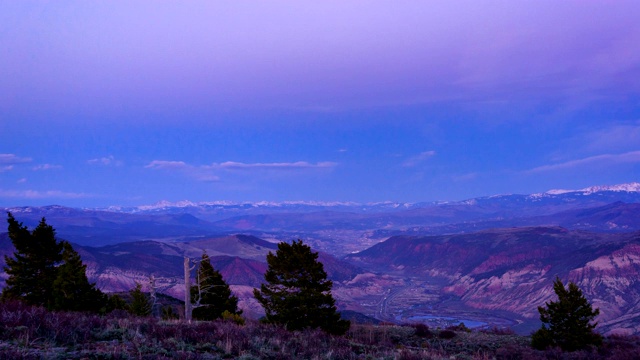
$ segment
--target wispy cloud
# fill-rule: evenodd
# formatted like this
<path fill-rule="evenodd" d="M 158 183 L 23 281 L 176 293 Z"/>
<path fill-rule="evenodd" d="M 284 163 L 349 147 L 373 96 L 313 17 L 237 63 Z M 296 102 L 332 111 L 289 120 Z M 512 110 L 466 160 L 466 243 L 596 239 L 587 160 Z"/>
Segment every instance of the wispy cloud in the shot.
<path fill-rule="evenodd" d="M 526 171 L 523 173 L 536 173 L 553 171 L 576 168 L 586 166 L 592 166 L 602 164 L 609 165 L 613 163 L 640 163 L 640 151 L 632 151 L 620 154 L 604 154 L 568 161 L 556 164 L 544 165 Z"/>
<path fill-rule="evenodd" d="M 185 162 L 179 161 L 152 160 L 149 164 L 144 167 L 147 168 L 153 169 L 172 170 L 180 170 L 194 167 L 189 165 L 188 166 Z"/>
<path fill-rule="evenodd" d="M 582 145 L 591 151 L 598 152 L 606 152 L 631 150 L 636 149 L 640 141 L 640 121 L 629 122 L 613 124 L 602 128 L 590 131 L 575 139 L 576 146 Z"/>
<path fill-rule="evenodd" d="M 471 181 L 476 179 L 479 177 L 479 173 L 475 172 L 470 172 L 472 173 L 461 174 L 463 175 L 456 175 L 452 176 L 452 180 L 456 182 L 462 182 Z"/>
<path fill-rule="evenodd" d="M 0 154 L 0 172 L 3 172 L 13 170 L 15 165 L 27 163 L 32 161 L 32 159 L 27 157 L 20 157 L 14 154 L 3 153 L 5 154 Z"/>
<path fill-rule="evenodd" d="M 302 169 L 325 168 L 334 168 L 338 163 L 330 162 L 320 162 L 313 164 L 305 161 L 301 161 L 288 163 L 246 163 L 227 161 L 219 164 L 215 163 L 207 167 L 214 169 L 241 170 L 250 170 L 254 169 L 259 170 L 289 170 Z"/>
<path fill-rule="evenodd" d="M 115 159 L 116 158 L 112 155 L 108 155 L 110 156 L 104 157 L 91 159 L 87 161 L 88 164 L 93 165 L 114 166 L 119 166 L 123 165 L 123 162 L 119 160 Z"/>
<path fill-rule="evenodd" d="M 17 156 L 14 154 L 0 154 L 0 164 L 3 165 L 11 165 L 23 163 L 27 163 L 32 161 L 32 159 L 27 157 L 21 157 Z"/>
<path fill-rule="evenodd" d="M 324 162 L 310 163 L 305 161 L 291 162 L 257 163 L 247 163 L 230 161 L 197 166 L 188 164 L 182 161 L 153 160 L 144 168 L 169 171 L 182 173 L 202 181 L 217 181 L 221 178 L 216 174 L 221 171 L 239 171 L 243 172 L 254 171 L 292 171 L 314 169 L 330 169 L 335 167 L 338 163 L 330 162 Z"/>
<path fill-rule="evenodd" d="M 149 164 L 145 166 L 145 168 L 158 170 L 162 170 L 170 172 L 177 172 L 190 177 L 194 178 L 199 181 L 210 182 L 214 182 L 220 180 L 219 176 L 213 174 L 212 170 L 204 166 L 196 166 L 190 165 L 182 161 L 153 160 Z"/>
<path fill-rule="evenodd" d="M 62 166 L 60 165 L 46 164 L 42 164 L 35 166 L 31 169 L 35 171 L 40 171 L 53 170 L 62 169 Z"/>
<path fill-rule="evenodd" d="M 21 178 L 16 182 L 20 184 L 22 183 L 26 183 L 27 182 L 27 178 Z"/>
<path fill-rule="evenodd" d="M 403 167 L 412 167 L 416 166 L 430 158 L 434 156 L 436 152 L 432 150 L 430 151 L 426 151 L 419 154 L 411 157 L 404 161 L 402 164 Z"/>
<path fill-rule="evenodd" d="M 12 198 L 31 199 L 46 199 L 50 198 L 61 199 L 72 199 L 89 198 L 94 195 L 83 193 L 65 192 L 57 190 L 40 191 L 36 190 L 6 190 L 0 189 L 0 197 Z"/>

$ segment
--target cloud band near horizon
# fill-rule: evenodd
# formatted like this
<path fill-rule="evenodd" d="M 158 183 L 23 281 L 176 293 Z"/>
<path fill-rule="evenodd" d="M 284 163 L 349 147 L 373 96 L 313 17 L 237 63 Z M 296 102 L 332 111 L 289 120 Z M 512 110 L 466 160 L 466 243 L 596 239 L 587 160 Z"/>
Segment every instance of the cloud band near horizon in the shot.
<path fill-rule="evenodd" d="M 248 163 L 229 161 L 207 165 L 194 165 L 181 161 L 153 160 L 143 168 L 150 169 L 181 173 L 201 181 L 211 182 L 221 180 L 220 176 L 215 173 L 217 171 L 231 171 L 238 172 L 261 171 L 280 172 L 301 171 L 325 169 L 333 169 L 339 164 L 327 161 L 312 163 L 306 161 L 288 162 L 258 163 Z"/>
<path fill-rule="evenodd" d="M 580 159 L 572 160 L 556 164 L 546 165 L 533 168 L 524 172 L 525 174 L 529 174 L 553 171 L 562 170 L 591 165 L 610 165 L 613 163 L 619 164 L 626 163 L 640 163 L 640 151 L 631 151 L 626 153 L 616 154 L 604 154 L 592 156 Z"/>
<path fill-rule="evenodd" d="M 33 199 L 77 199 L 90 198 L 95 197 L 95 195 L 84 193 L 67 192 L 56 190 L 48 190 L 44 191 L 34 190 L 6 190 L 0 189 L 0 197 L 14 198 Z"/>

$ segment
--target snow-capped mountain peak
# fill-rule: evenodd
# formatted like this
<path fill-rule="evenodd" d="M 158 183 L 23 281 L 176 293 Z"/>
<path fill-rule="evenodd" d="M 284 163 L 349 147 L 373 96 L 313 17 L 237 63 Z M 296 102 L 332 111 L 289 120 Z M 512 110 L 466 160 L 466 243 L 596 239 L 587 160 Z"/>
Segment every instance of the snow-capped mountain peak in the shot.
<path fill-rule="evenodd" d="M 584 196 L 607 192 L 617 192 L 621 196 L 626 194 L 630 196 L 640 196 L 640 182 L 632 182 L 624 184 L 593 186 L 577 190 L 561 189 L 554 189 L 544 192 L 527 195 L 511 195 L 505 194 L 469 199 L 462 201 L 452 201 L 421 203 L 395 202 L 389 201 L 362 203 L 346 201 L 285 201 L 275 202 L 271 201 L 239 202 L 221 200 L 217 201 L 194 202 L 186 200 L 174 202 L 164 200 L 151 205 L 145 205 L 130 207 L 120 207 L 112 206 L 105 210 L 134 213 L 177 211 L 228 211 L 237 214 L 244 212 L 257 211 L 265 212 L 300 211 L 343 210 L 362 212 L 379 212 L 404 210 L 449 204 L 454 205 L 462 204 L 472 206 L 484 201 L 508 201 L 512 198 L 525 197 L 533 201 L 539 201 L 550 198 Z"/>
<path fill-rule="evenodd" d="M 530 194 L 530 197 L 535 198 L 572 193 L 575 193 L 584 195 L 588 195 L 600 192 L 610 191 L 617 192 L 640 192 L 640 182 L 632 182 L 630 183 L 621 184 L 613 185 L 609 185 L 593 186 L 577 190 L 555 189 L 550 190 L 543 193 Z"/>
<path fill-rule="evenodd" d="M 588 194 L 595 193 L 603 191 L 629 192 L 640 192 L 640 183 L 636 182 L 621 184 L 609 186 L 594 186 L 585 188 L 578 191 L 583 193 Z"/>

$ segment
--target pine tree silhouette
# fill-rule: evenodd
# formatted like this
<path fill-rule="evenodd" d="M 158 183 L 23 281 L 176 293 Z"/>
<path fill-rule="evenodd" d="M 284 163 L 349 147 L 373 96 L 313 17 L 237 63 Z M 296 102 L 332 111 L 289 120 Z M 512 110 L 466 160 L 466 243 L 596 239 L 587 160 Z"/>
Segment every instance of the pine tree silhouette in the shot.
<path fill-rule="evenodd" d="M 83 311 L 97 312 L 102 311 L 106 311 L 106 306 L 107 298 L 101 291 L 96 288 L 94 283 L 89 283 L 86 274 L 86 266 L 82 262 L 79 254 L 73 248 L 70 243 L 63 241 L 62 259 L 63 263 L 57 268 L 57 277 L 53 284 L 53 301 L 52 308 L 56 310 Z"/>
<path fill-rule="evenodd" d="M 46 306 L 51 307 L 53 284 L 57 276 L 57 266 L 62 259 L 61 253 L 62 245 L 55 240 L 55 230 L 47 224 L 45 218 L 42 218 L 38 226 L 31 232 L 20 222 L 15 219 L 12 214 L 8 212 L 8 232 L 15 249 L 13 257 L 5 256 L 6 265 L 4 269 L 9 276 L 6 282 L 6 286 L 2 292 L 2 299 L 17 299 L 31 305 Z"/>
<path fill-rule="evenodd" d="M 203 253 L 197 272 L 196 281 L 196 285 L 191 287 L 191 297 L 194 304 L 193 313 L 193 319 L 200 320 L 212 320 L 222 318 L 222 314 L 226 311 L 232 314 L 240 315 L 243 312 L 237 308 L 238 298 L 232 294 L 230 287 L 224 280 L 220 272 L 214 269 L 207 254 Z"/>
<path fill-rule="evenodd" d="M 553 288 L 558 297 L 557 301 L 547 302 L 545 307 L 538 307 L 542 324 L 541 328 L 532 335 L 532 346 L 540 350 L 553 346 L 558 346 L 565 351 L 574 351 L 586 348 L 591 345 L 599 346 L 602 342 L 602 337 L 593 331 L 598 323 L 590 323 L 599 313 L 599 309 L 594 310 L 577 285 L 571 281 L 566 289 L 560 278 L 556 278 Z"/>
<path fill-rule="evenodd" d="M 278 249 L 275 255 L 270 252 L 267 256 L 268 269 L 265 275 L 266 284 L 262 284 L 260 290 L 254 289 L 254 296 L 261 303 L 265 310 L 267 322 L 283 324 L 289 330 L 298 330 L 306 328 L 319 328 L 331 334 L 343 334 L 350 328 L 350 322 L 341 319 L 335 305 L 335 301 L 331 293 L 333 282 L 328 280 L 322 264 L 318 260 L 318 252 L 312 252 L 310 247 L 299 240 L 290 244 L 282 242 L 278 245 Z"/>
<path fill-rule="evenodd" d="M 130 313 L 134 315 L 143 317 L 151 315 L 152 306 L 147 295 L 142 292 L 142 285 L 136 282 L 135 288 L 130 291 L 130 295 L 132 299 L 132 301 L 128 309 Z"/>

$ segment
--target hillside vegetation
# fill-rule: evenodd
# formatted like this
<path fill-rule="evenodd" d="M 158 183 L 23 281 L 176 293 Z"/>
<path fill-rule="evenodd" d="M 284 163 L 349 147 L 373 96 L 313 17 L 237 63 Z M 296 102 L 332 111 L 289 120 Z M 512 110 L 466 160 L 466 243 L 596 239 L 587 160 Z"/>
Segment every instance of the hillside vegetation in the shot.
<path fill-rule="evenodd" d="M 344 336 L 333 336 L 319 330 L 286 331 L 283 327 L 251 321 L 242 326 L 231 321 L 195 322 L 190 324 L 180 320 L 166 321 L 153 318 L 131 317 L 125 313 L 115 312 L 105 316 L 66 312 L 50 312 L 40 307 L 27 306 L 17 302 L 0 303 L 0 359 L 283 359 L 523 359 L 636 359 L 640 349 L 640 338 L 614 336 L 605 338 L 603 347 L 570 353 L 555 349 L 540 351 L 530 348 L 530 338 L 513 334 L 509 331 L 493 330 L 478 332 L 470 331 L 462 326 L 448 329 L 430 329 L 423 325 L 408 326 L 388 325 L 353 325 Z"/>

